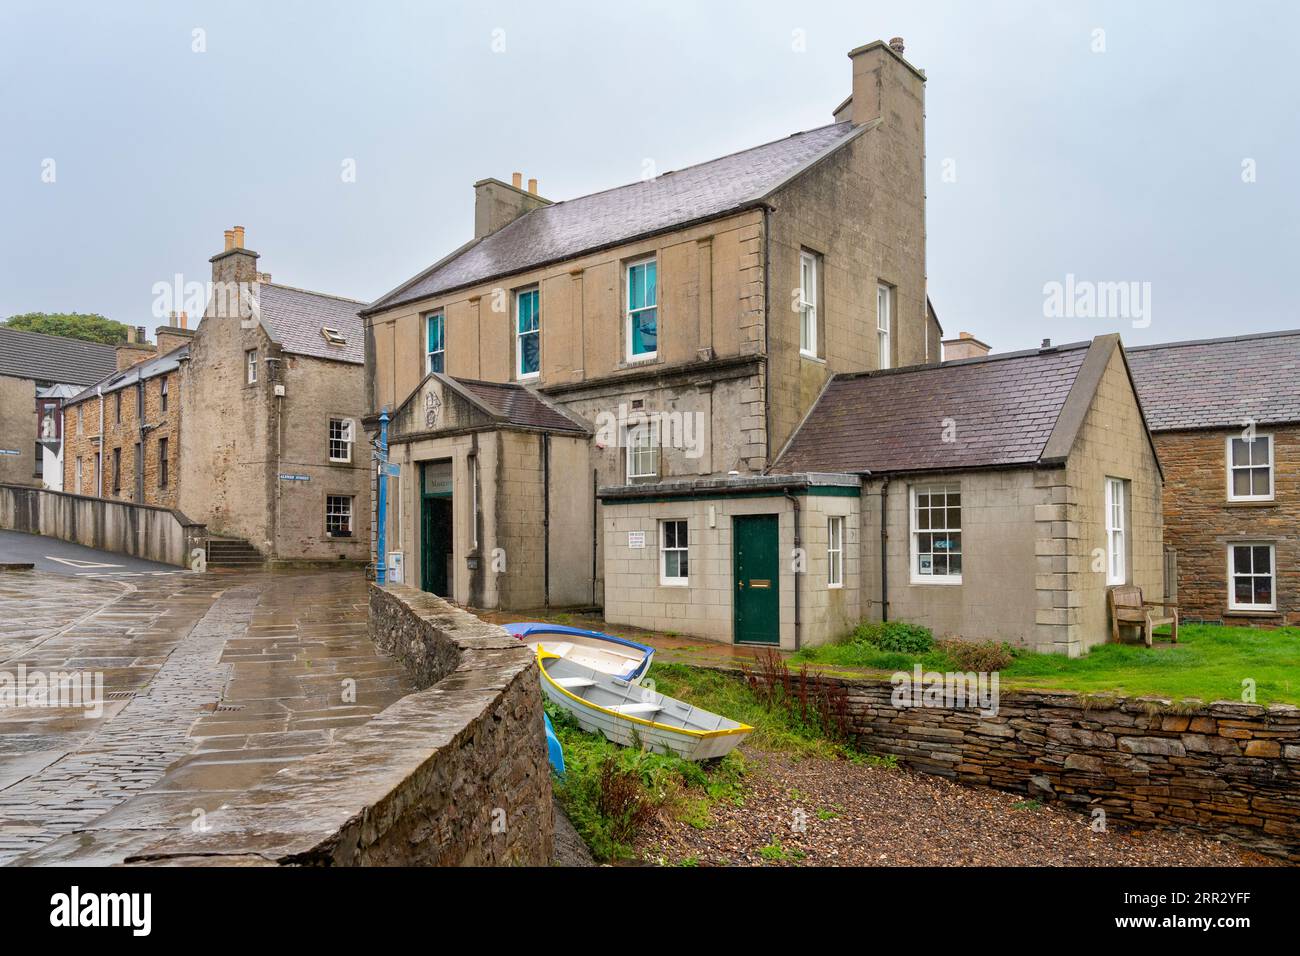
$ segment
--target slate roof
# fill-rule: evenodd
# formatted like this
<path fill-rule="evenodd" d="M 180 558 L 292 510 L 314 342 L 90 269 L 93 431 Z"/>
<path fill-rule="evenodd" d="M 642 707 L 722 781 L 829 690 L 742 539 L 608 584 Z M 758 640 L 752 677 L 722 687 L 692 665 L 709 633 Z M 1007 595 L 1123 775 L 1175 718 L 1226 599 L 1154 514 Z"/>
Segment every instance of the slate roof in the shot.
<path fill-rule="evenodd" d="M 269 283 L 259 285 L 259 304 L 261 317 L 272 337 L 286 352 L 364 365 L 364 327 L 358 311 L 364 302 Z M 323 326 L 338 330 L 347 339 L 344 345 L 330 345 L 321 332 Z"/>
<path fill-rule="evenodd" d="M 640 182 L 538 208 L 436 265 L 371 304 L 364 311 L 369 313 L 553 262 L 684 224 L 730 214 L 755 205 L 785 181 L 869 127 L 844 122 L 822 127 Z"/>
<path fill-rule="evenodd" d="M 1300 421 L 1300 329 L 1280 332 L 1128 348 L 1127 356 L 1151 430 L 1157 431 L 1242 427 L 1248 419 L 1264 425 Z"/>
<path fill-rule="evenodd" d="M 587 429 L 561 412 L 537 394 L 520 385 L 512 383 L 497 383 L 457 378 L 453 380 L 511 424 L 557 431 L 571 431 L 577 433 L 586 433 Z"/>
<path fill-rule="evenodd" d="M 15 330 L 0 325 L 0 375 L 66 384 L 85 385 L 98 381 L 116 369 L 115 350 L 113 346 L 58 336 Z"/>
<path fill-rule="evenodd" d="M 70 398 L 66 404 L 75 403 L 98 395 L 100 390 L 106 395 L 135 384 L 142 379 L 147 379 L 177 371 L 181 359 L 188 356 L 191 345 L 187 343 L 163 355 L 139 363 L 121 371 L 116 371 Z"/>
<path fill-rule="evenodd" d="M 1087 342 L 1059 346 L 1047 351 L 1026 351 L 876 372 L 835 376 L 771 469 L 775 472 L 870 472 L 874 474 L 1031 465 L 1040 460 L 1091 344 Z M 945 418 L 954 420 L 956 441 L 944 442 Z"/>

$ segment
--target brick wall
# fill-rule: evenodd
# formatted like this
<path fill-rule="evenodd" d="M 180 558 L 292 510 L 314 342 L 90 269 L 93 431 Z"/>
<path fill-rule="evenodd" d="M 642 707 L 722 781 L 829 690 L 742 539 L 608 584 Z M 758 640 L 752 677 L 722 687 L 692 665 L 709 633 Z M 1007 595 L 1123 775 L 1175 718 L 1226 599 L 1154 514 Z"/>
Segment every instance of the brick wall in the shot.
<path fill-rule="evenodd" d="M 104 394 L 103 498 L 173 508 L 178 507 L 180 440 L 180 377 L 174 373 L 147 378 L 142 385 L 132 385 Z M 100 448 L 100 397 L 93 396 L 64 408 L 64 491 L 77 493 L 77 459 L 81 457 L 83 473 L 80 494 L 96 496 L 99 490 L 94 483 L 94 455 Z M 143 495 L 138 494 L 135 445 L 143 442 Z M 138 389 L 144 388 L 144 422 L 150 427 L 142 437 L 138 409 Z M 114 449 L 120 450 L 121 471 L 119 490 L 114 487 Z M 164 486 L 161 452 L 166 439 L 167 480 Z M 162 409 L 163 380 L 168 382 L 167 410 Z M 83 415 L 81 429 L 77 425 L 79 407 Z M 120 396 L 120 421 L 117 413 Z"/>
<path fill-rule="evenodd" d="M 1165 473 L 1165 544 L 1176 549 L 1178 573 L 1178 605 L 1184 618 L 1216 621 L 1243 626 L 1258 625 L 1300 624 L 1300 426 L 1259 427 L 1259 433 L 1274 436 L 1274 501 L 1262 503 L 1229 502 L 1227 496 L 1226 430 L 1160 433 L 1154 437 Z M 1277 608 L 1275 612 L 1233 611 L 1228 608 L 1228 545 L 1235 541 L 1265 542 L 1274 544 L 1277 564 L 1275 582 Z"/>
<path fill-rule="evenodd" d="M 892 683 L 878 680 L 841 680 L 848 692 L 851 728 L 862 750 L 895 755 L 908 767 L 974 784 L 1028 794 L 1043 801 L 1058 800 L 1090 816 L 1099 807 L 1111 822 L 1140 827 L 1181 828 L 1224 836 L 1246 846 L 1300 863 L 1300 708 L 1288 705 L 1261 706 L 1221 701 L 1194 707 L 1172 707 L 1169 702 L 1146 698 L 1090 700 L 1071 694 L 1003 692 L 996 716 L 983 718 L 974 710 L 932 707 L 899 709 L 891 703 Z"/>

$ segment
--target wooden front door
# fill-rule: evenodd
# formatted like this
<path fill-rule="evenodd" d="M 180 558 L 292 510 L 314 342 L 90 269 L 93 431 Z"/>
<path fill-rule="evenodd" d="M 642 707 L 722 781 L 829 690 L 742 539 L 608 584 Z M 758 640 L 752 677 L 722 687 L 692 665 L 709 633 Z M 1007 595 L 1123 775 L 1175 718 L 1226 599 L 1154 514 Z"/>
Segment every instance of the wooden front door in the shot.
<path fill-rule="evenodd" d="M 453 515 L 449 463 L 421 463 L 420 474 L 420 519 L 421 589 L 443 597 L 451 597 L 451 563 L 453 552 Z"/>
<path fill-rule="evenodd" d="M 735 643 L 780 645 L 778 515 L 733 516 L 733 639 Z"/>

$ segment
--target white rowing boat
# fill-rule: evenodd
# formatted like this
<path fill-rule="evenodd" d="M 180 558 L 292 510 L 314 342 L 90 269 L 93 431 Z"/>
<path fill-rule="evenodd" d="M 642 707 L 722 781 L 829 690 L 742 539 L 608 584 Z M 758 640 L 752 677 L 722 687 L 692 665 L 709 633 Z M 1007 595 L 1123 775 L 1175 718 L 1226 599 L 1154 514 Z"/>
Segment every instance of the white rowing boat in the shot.
<path fill-rule="evenodd" d="M 659 753 L 673 753 L 685 759 L 697 761 L 720 757 L 731 751 L 753 728 L 662 694 L 642 686 L 539 648 L 537 652 L 543 688 L 548 698 L 573 715 L 581 728 L 624 746 L 637 746 Z"/>
<path fill-rule="evenodd" d="M 557 656 L 562 657 L 598 671 L 628 680 L 638 680 L 648 672 L 655 651 L 651 647 L 608 634 L 544 622 L 525 622 L 504 625 L 506 630 L 534 649 L 541 648 Z"/>

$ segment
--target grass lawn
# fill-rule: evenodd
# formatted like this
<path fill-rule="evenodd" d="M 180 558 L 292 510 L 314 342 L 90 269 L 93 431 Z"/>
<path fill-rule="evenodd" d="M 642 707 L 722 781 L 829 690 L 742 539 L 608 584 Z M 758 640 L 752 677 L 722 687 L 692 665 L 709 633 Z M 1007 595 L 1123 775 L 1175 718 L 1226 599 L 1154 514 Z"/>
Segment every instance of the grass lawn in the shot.
<path fill-rule="evenodd" d="M 1011 664 L 999 671 L 1002 688 L 1033 688 L 1128 696 L 1158 696 L 1177 700 L 1187 698 L 1241 700 L 1244 679 L 1255 681 L 1256 703 L 1300 703 L 1300 628 L 1258 629 L 1202 624 L 1181 625 L 1178 644 L 1148 648 L 1139 644 L 1106 644 L 1094 648 L 1085 656 L 1073 659 L 1058 655 L 1017 651 Z M 949 671 L 964 670 L 938 648 L 920 655 L 884 651 L 873 643 L 848 641 L 804 650 L 793 655 L 792 663 L 804 661 L 835 667 L 884 671 L 910 670 L 919 661 L 926 670 Z"/>
<path fill-rule="evenodd" d="M 699 763 L 622 747 L 581 730 L 572 716 L 547 700 L 545 705 L 564 751 L 566 771 L 563 779 L 555 778 L 555 792 L 575 828 L 600 862 L 631 857 L 638 832 L 655 815 L 665 813 L 701 829 L 711 826 L 711 808 L 721 801 L 743 806 L 743 781 L 747 771 L 744 756 L 737 749 L 720 760 Z M 648 676 L 660 692 L 755 727 L 745 745 L 802 756 L 868 760 L 827 737 L 820 727 L 779 706 L 769 711 L 739 676 L 685 665 L 654 663 Z"/>

